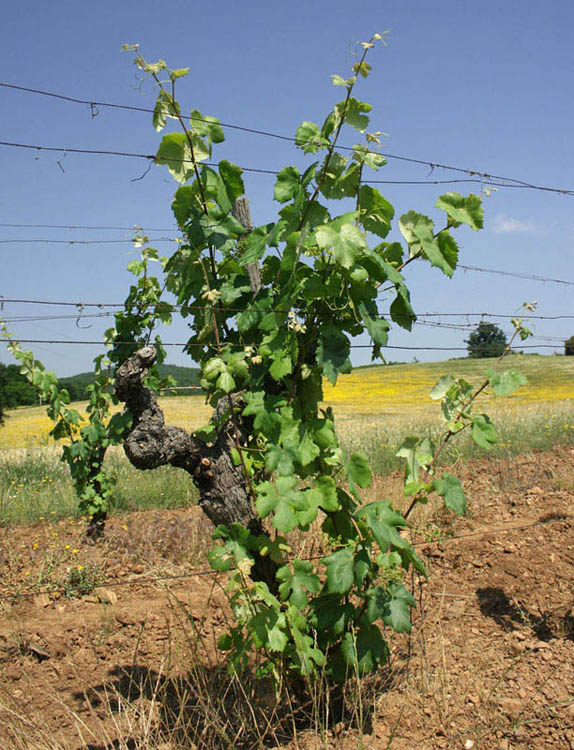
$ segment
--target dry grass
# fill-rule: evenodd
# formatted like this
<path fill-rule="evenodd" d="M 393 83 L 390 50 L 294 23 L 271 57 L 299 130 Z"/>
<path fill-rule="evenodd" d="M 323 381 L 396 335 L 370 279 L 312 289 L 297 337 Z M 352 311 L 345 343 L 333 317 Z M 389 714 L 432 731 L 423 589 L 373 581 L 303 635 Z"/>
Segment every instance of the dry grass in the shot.
<path fill-rule="evenodd" d="M 349 375 L 340 377 L 336 387 L 325 384 L 326 404 L 333 406 L 343 447 L 348 451 L 358 450 L 366 454 L 376 475 L 385 476 L 403 465 L 394 454 L 405 437 L 411 435 L 439 437 L 442 429 L 440 406 L 429 399 L 429 391 L 442 374 L 454 374 L 479 385 L 493 361 L 461 359 L 435 363 L 424 363 L 358 368 Z M 0 428 L 0 523 L 27 522 L 50 516 L 60 517 L 76 513 L 77 502 L 67 468 L 59 459 L 59 451 L 48 436 L 51 425 L 43 407 L 27 407 L 9 412 L 5 427 Z M 547 449 L 556 444 L 574 444 L 574 357 L 551 357 L 512 355 L 505 364 L 524 373 L 530 382 L 508 398 L 484 397 L 477 407 L 490 415 L 498 430 L 499 444 L 492 454 L 497 457 Z M 129 465 L 119 448 L 110 450 L 106 460 L 117 476 L 114 510 L 184 507 L 194 503 L 197 496 L 192 484 L 183 472 L 166 467 L 146 473 L 146 482 L 139 481 L 142 475 Z M 161 398 L 167 422 L 191 430 L 206 423 L 212 411 L 201 396 Z M 484 454 L 464 432 L 444 452 L 443 459 L 447 464 Z M 76 407 L 82 412 L 86 403 L 77 403 Z"/>

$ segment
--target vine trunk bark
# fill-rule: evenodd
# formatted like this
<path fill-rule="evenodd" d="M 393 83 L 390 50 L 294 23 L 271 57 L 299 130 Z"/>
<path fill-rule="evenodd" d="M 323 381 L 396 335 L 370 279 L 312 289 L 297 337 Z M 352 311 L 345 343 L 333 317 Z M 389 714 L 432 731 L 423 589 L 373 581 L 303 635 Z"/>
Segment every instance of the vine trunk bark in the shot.
<path fill-rule="evenodd" d="M 245 425 L 235 417 L 235 424 L 232 423 L 229 398 L 222 398 L 216 407 L 211 422 L 218 426 L 216 440 L 209 446 L 180 427 L 166 425 L 163 413 L 154 392 L 143 384 L 143 380 L 156 359 L 156 349 L 147 345 L 128 358 L 116 371 L 114 391 L 119 400 L 125 403 L 133 418 L 131 428 L 124 438 L 124 449 L 127 457 L 133 466 L 142 470 L 154 469 L 164 465 L 169 465 L 183 469 L 190 475 L 200 494 L 199 505 L 214 525 L 228 526 L 236 521 L 248 528 L 253 535 L 265 534 L 261 520 L 256 514 L 249 486 L 240 468 L 234 464 L 232 453 L 238 437 L 235 430 L 245 430 Z M 255 562 L 251 572 L 252 579 L 265 581 L 273 592 L 276 588 L 275 574 L 278 566 L 268 557 L 254 555 Z"/>

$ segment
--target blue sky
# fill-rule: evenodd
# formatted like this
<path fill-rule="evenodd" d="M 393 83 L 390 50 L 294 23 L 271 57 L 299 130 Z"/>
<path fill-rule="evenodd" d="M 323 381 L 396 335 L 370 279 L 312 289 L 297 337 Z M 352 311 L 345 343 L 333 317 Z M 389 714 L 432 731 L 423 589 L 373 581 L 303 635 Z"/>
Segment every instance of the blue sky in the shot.
<path fill-rule="evenodd" d="M 353 43 L 389 28 L 388 45 L 371 52 L 372 75 L 357 90 L 358 97 L 372 103 L 371 127 L 389 134 L 382 151 L 435 163 L 448 164 L 563 189 L 574 189 L 574 154 L 572 146 L 574 48 L 571 42 L 574 8 L 571 0 L 494 1 L 431 0 L 320 0 L 284 2 L 213 0 L 208 3 L 175 0 L 84 3 L 23 1 L 5 6 L 0 34 L 0 82 L 82 98 L 153 108 L 153 88 L 139 85 L 130 56 L 120 53 L 121 44 L 139 42 L 146 59 L 164 58 L 171 67 L 190 66 L 191 74 L 179 82 L 178 98 L 187 112 L 194 108 L 230 123 L 291 136 L 303 119 L 321 122 L 342 92 L 331 85 L 330 74 L 350 75 Z M 151 237 L 172 238 L 177 234 L 169 205 L 175 188 L 164 168 L 153 167 L 144 179 L 133 182 L 147 168 L 144 160 L 0 147 L 0 251 L 2 258 L 0 293 L 5 299 L 122 303 L 131 279 L 124 266 L 137 255 L 129 244 L 46 244 L 22 240 L 129 240 L 131 231 L 10 227 L 6 224 L 145 227 Z M 574 197 L 525 189 L 500 188 L 485 199 L 485 230 L 476 233 L 462 227 L 458 234 L 461 264 L 574 282 Z M 102 108 L 94 118 L 89 107 L 0 87 L 0 141 L 153 154 L 159 143 L 150 115 Z M 514 314 L 524 300 L 537 300 L 540 316 L 574 315 L 570 300 L 574 286 L 461 270 L 449 281 L 436 270 L 414 264 L 407 270 L 416 312 L 444 314 L 427 320 L 464 326 L 478 322 L 476 316 L 446 317 L 446 313 Z M 6 302 L 2 314 L 18 338 L 75 340 L 100 339 L 109 319 L 21 320 L 25 317 L 72 316 L 75 309 Z M 214 155 L 248 167 L 277 170 L 290 163 L 303 164 L 302 157 L 290 143 L 227 129 L 227 140 Z M 480 192 L 481 184 L 455 185 L 382 185 L 381 192 L 395 205 L 397 216 L 411 208 L 439 219 L 433 204 L 442 191 Z M 39 344 L 30 346 L 46 365 L 62 376 L 89 369 L 98 347 Z M 420 325 L 410 334 L 394 332 L 389 343 L 398 346 L 461 347 L 469 331 Z M 272 201 L 273 176 L 250 174 L 245 179 L 255 223 L 271 222 L 279 205 Z M 465 176 L 391 159 L 377 177 L 386 180 L 446 179 Z M 535 321 L 539 352 L 563 351 L 560 340 L 574 334 L 574 319 Z M 389 350 L 390 360 L 429 360 L 460 356 L 464 352 Z M 162 333 L 166 341 L 185 341 L 187 328 L 181 321 Z M 177 349 L 170 349 L 168 362 L 190 364 Z M 356 348 L 353 358 L 357 365 L 368 362 L 368 351 Z M 358 139 L 348 132 L 342 143 L 352 145 Z M 12 361 L 2 345 L 0 361 Z M 167 253 L 171 244 L 163 241 L 157 248 Z M 508 331 L 507 318 L 493 319 Z"/>

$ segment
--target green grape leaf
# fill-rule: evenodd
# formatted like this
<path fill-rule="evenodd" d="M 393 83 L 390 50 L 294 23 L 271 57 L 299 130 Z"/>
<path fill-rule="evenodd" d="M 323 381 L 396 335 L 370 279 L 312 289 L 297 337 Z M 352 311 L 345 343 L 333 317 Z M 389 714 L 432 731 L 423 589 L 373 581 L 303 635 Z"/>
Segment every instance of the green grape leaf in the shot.
<path fill-rule="evenodd" d="M 277 572 L 276 577 L 281 582 L 279 586 L 279 592 L 283 601 L 288 601 L 293 605 L 299 609 L 304 609 L 308 604 L 308 597 L 305 592 L 316 594 L 322 589 L 318 575 L 314 571 L 313 565 L 310 561 L 294 560 L 292 566 L 286 565 L 280 568 Z"/>
<path fill-rule="evenodd" d="M 207 361 L 203 368 L 202 377 L 210 381 L 216 380 L 217 377 L 224 372 L 226 368 L 223 360 L 219 357 L 214 357 Z"/>
<path fill-rule="evenodd" d="M 153 114 L 153 126 L 159 133 L 165 126 L 167 121 L 167 117 L 175 118 L 180 112 L 179 104 L 175 101 L 172 98 L 166 91 L 162 89 L 159 94 L 156 103 Z"/>
<path fill-rule="evenodd" d="M 281 350 L 273 355 L 273 362 L 269 368 L 269 372 L 273 379 L 277 381 L 280 380 L 293 371 L 293 361 L 290 353 Z"/>
<path fill-rule="evenodd" d="M 224 133 L 217 118 L 209 115 L 203 116 L 198 109 L 192 110 L 190 119 L 192 130 L 201 137 L 206 137 L 214 143 L 222 143 L 225 139 Z"/>
<path fill-rule="evenodd" d="M 280 203 L 284 203 L 293 199 L 301 190 L 299 170 L 293 166 L 287 166 L 280 171 L 277 176 L 274 188 L 274 199 Z"/>
<path fill-rule="evenodd" d="M 347 632 L 341 643 L 341 653 L 349 671 L 363 675 L 375 670 L 378 665 L 386 662 L 389 655 L 388 647 L 377 625 L 363 625 L 355 633 Z"/>
<path fill-rule="evenodd" d="M 241 378 L 245 378 L 249 372 L 249 366 L 246 360 L 246 352 L 235 352 L 229 356 L 227 363 L 227 371 L 234 375 L 236 375 Z"/>
<path fill-rule="evenodd" d="M 442 376 L 439 380 L 431 390 L 429 395 L 432 400 L 441 400 L 447 393 L 451 387 L 455 382 L 454 378 L 450 375 L 445 375 L 447 376 Z"/>
<path fill-rule="evenodd" d="M 221 160 L 219 163 L 218 168 L 220 175 L 224 183 L 230 200 L 232 204 L 245 193 L 245 189 L 242 177 L 242 169 L 232 162 L 225 160 Z"/>
<path fill-rule="evenodd" d="M 341 635 L 344 631 L 347 624 L 352 618 L 355 610 L 351 604 L 343 604 L 341 600 L 341 595 L 337 594 L 327 594 L 323 593 L 311 601 L 311 611 L 309 619 L 312 626 L 319 631 L 329 631 L 336 635 Z"/>
<path fill-rule="evenodd" d="M 232 523 L 229 527 L 221 525 L 217 526 L 212 536 L 212 540 L 221 540 L 224 542 L 223 546 L 214 547 L 210 552 L 208 558 L 210 565 L 216 570 L 223 572 L 230 570 L 237 562 L 250 557 L 249 552 L 253 538 L 249 530 L 239 523 Z"/>
<path fill-rule="evenodd" d="M 383 155 L 369 150 L 367 146 L 361 145 L 353 145 L 353 158 L 360 163 L 365 164 L 370 168 L 376 171 L 387 163 L 387 161 Z"/>
<path fill-rule="evenodd" d="M 253 630 L 262 645 L 268 646 L 270 650 L 278 652 L 283 652 L 288 644 L 288 637 L 284 630 L 286 627 L 286 619 L 284 614 L 270 609 L 257 612 L 255 616 L 251 618 L 249 625 Z"/>
<path fill-rule="evenodd" d="M 187 75 L 190 69 L 187 67 L 181 68 L 170 70 L 169 75 L 172 82 L 178 79 Z"/>
<path fill-rule="evenodd" d="M 217 436 L 217 430 L 214 424 L 211 423 L 203 427 L 193 431 L 193 437 L 196 438 L 209 445 L 214 443 Z"/>
<path fill-rule="evenodd" d="M 441 254 L 444 259 L 446 269 L 451 269 L 450 274 L 440 265 L 441 269 L 450 277 L 456 268 L 458 260 L 458 256 L 459 250 L 458 245 L 448 230 L 442 230 L 437 236 L 436 240 Z"/>
<path fill-rule="evenodd" d="M 433 454 L 433 446 L 428 438 L 421 439 L 415 436 L 410 436 L 405 439 L 395 454 L 398 457 L 406 458 L 406 481 L 418 481 L 421 468 L 426 469 L 432 460 Z"/>
<path fill-rule="evenodd" d="M 185 133 L 167 133 L 162 139 L 155 158 L 155 163 L 159 165 L 167 165 L 169 171 L 176 181 L 184 183 L 194 174 L 192 158 L 190 147 Z M 199 160 L 196 153 L 197 160 Z"/>
<path fill-rule="evenodd" d="M 402 285 L 396 287 L 397 291 L 397 295 L 391 304 L 389 310 L 390 315 L 392 320 L 407 331 L 411 331 L 414 323 L 417 317 L 410 303 L 410 295 L 406 286 Z"/>
<path fill-rule="evenodd" d="M 350 80 L 345 79 L 341 76 L 337 74 L 332 74 L 331 77 L 333 86 L 338 86 L 347 87 L 351 85 Z"/>
<path fill-rule="evenodd" d="M 315 489 L 308 489 L 303 492 L 306 500 L 306 507 L 302 510 L 297 511 L 296 515 L 299 526 L 304 529 L 316 520 L 318 513 L 319 503 L 320 497 Z"/>
<path fill-rule="evenodd" d="M 261 259 L 265 253 L 265 250 L 269 242 L 270 235 L 275 225 L 271 223 L 256 228 L 245 237 L 241 244 L 241 256 L 239 260 L 239 264 L 243 266 L 254 263 Z"/>
<path fill-rule="evenodd" d="M 268 449 L 265 458 L 265 463 L 266 469 L 270 472 L 276 471 L 283 476 L 292 476 L 294 471 L 294 463 L 299 461 L 299 455 L 296 449 L 291 446 L 285 447 L 274 445 Z"/>
<path fill-rule="evenodd" d="M 348 159 L 335 151 L 330 157 L 326 157 L 323 167 L 324 171 L 322 179 L 320 183 L 320 191 L 326 198 L 338 200 L 347 197 L 354 197 L 359 189 L 360 177 L 360 171 L 359 166 L 355 161 L 347 168 Z"/>
<path fill-rule="evenodd" d="M 254 420 L 253 425 L 255 429 L 272 440 L 278 439 L 281 419 L 279 415 L 273 408 L 270 401 L 265 398 L 264 392 L 260 391 L 255 391 L 251 392 L 247 391 L 244 395 L 246 405 L 243 411 L 243 416 L 253 416 Z"/>
<path fill-rule="evenodd" d="M 225 371 L 218 378 L 216 382 L 216 387 L 226 393 L 231 393 L 236 387 L 235 379 L 233 377 L 229 372 Z"/>
<path fill-rule="evenodd" d="M 365 304 L 361 302 L 359 309 L 362 319 L 365 324 L 372 341 L 378 347 L 377 354 L 380 353 L 380 347 L 386 346 L 388 339 L 388 334 L 390 327 L 389 322 L 382 317 L 374 316 L 369 313 Z"/>
<path fill-rule="evenodd" d="M 404 632 L 409 633 L 411 630 L 410 609 L 417 605 L 412 595 L 404 586 L 400 581 L 395 580 L 390 582 L 388 588 L 389 597 L 388 604 L 389 613 L 382 615 L 381 619 L 396 632 Z"/>
<path fill-rule="evenodd" d="M 231 210 L 232 204 L 229 198 L 223 179 L 219 174 L 209 167 L 203 167 L 201 173 L 201 181 L 203 188 L 203 193 L 207 200 L 211 199 L 215 200 L 222 212 L 227 215 Z"/>
<path fill-rule="evenodd" d="M 308 506 L 304 493 L 295 491 L 297 480 L 294 476 L 279 476 L 274 483 L 267 481 L 256 487 L 257 496 L 256 507 L 260 517 L 265 518 L 273 511 L 274 515 L 272 525 L 282 533 L 287 533 L 295 529 L 298 525 L 296 511 L 305 511 Z"/>
<path fill-rule="evenodd" d="M 366 593 L 367 603 L 366 615 L 369 623 L 374 623 L 377 619 L 381 619 L 390 614 L 389 600 L 390 598 L 388 592 L 379 586 L 368 589 Z"/>
<path fill-rule="evenodd" d="M 318 226 L 315 232 L 315 240 L 319 248 L 324 250 L 333 255 L 338 263 L 345 268 L 350 268 L 353 264 L 357 255 L 368 247 L 363 232 L 356 226 L 352 224 L 345 224 L 338 230 L 331 225 Z"/>
<path fill-rule="evenodd" d="M 304 121 L 297 129 L 295 137 L 295 142 L 296 146 L 302 149 L 304 153 L 314 153 L 329 146 L 329 141 L 321 135 L 318 125 L 309 121 Z"/>
<path fill-rule="evenodd" d="M 360 75 L 364 78 L 367 78 L 372 68 L 372 66 L 364 60 L 360 62 L 353 65 L 353 70 L 356 74 Z"/>
<path fill-rule="evenodd" d="M 197 191 L 194 187 L 186 185 L 181 187 L 176 191 L 172 205 L 172 210 L 179 226 L 183 227 L 186 222 L 190 219 L 194 211 L 201 212 L 201 207 Z"/>
<path fill-rule="evenodd" d="M 458 515 L 465 515 L 466 511 L 466 498 L 460 482 L 456 477 L 448 473 L 444 473 L 442 478 L 435 478 L 433 482 L 434 488 L 439 496 L 443 497 L 446 506 Z"/>
<path fill-rule="evenodd" d="M 365 522 L 371 530 L 376 541 L 382 551 L 386 551 L 389 546 L 395 546 L 401 548 L 408 544 L 397 532 L 397 527 L 405 527 L 407 523 L 402 515 L 393 510 L 389 501 L 377 501 L 368 504 L 357 511 L 356 516 Z"/>
<path fill-rule="evenodd" d="M 394 207 L 375 189 L 368 185 L 362 185 L 359 190 L 360 220 L 365 230 L 373 233 L 381 237 L 386 237 L 391 227 L 391 222 L 394 216 Z"/>
<path fill-rule="evenodd" d="M 335 481 L 332 477 L 325 476 L 321 476 L 317 478 L 315 491 L 320 492 L 320 497 L 319 504 L 322 509 L 327 512 L 334 512 L 339 510 L 340 506 L 337 495 L 337 489 Z"/>
<path fill-rule="evenodd" d="M 303 438 L 298 441 L 298 449 L 300 460 L 302 466 L 307 466 L 320 455 L 320 448 L 314 441 L 311 432 L 307 430 L 304 433 Z"/>
<path fill-rule="evenodd" d="M 376 569 L 372 562 L 366 549 L 361 548 L 356 551 L 354 566 L 354 577 L 356 586 L 361 589 L 368 575 L 373 573 Z"/>
<path fill-rule="evenodd" d="M 352 366 L 350 359 L 350 340 L 336 326 L 326 326 L 320 330 L 316 358 L 318 363 L 322 368 L 324 374 L 333 385 L 335 386 L 339 373 L 347 374 L 351 372 Z"/>
<path fill-rule="evenodd" d="M 372 106 L 366 102 L 362 102 L 351 96 L 345 101 L 339 103 L 334 107 L 335 119 L 338 124 L 342 120 L 355 129 L 362 133 L 366 130 L 369 124 L 369 117 L 365 114 L 371 111 Z"/>
<path fill-rule="evenodd" d="M 207 159 L 211 156 L 211 148 L 210 144 L 205 142 L 202 137 L 195 132 L 191 131 L 190 137 L 193 148 L 193 154 L 197 163 Z"/>
<path fill-rule="evenodd" d="M 449 222 L 452 226 L 456 227 L 463 223 L 469 225 L 474 231 L 483 228 L 483 220 L 484 214 L 482 206 L 482 202 L 479 196 L 472 194 L 466 196 L 453 192 L 449 192 L 439 197 L 435 205 L 438 208 L 445 211 L 449 218 Z"/>
<path fill-rule="evenodd" d="M 322 558 L 321 561 L 326 567 L 326 573 L 327 591 L 331 594 L 346 594 L 352 587 L 354 580 L 354 557 L 351 549 L 345 547 L 334 552 L 328 556 Z"/>
<path fill-rule="evenodd" d="M 318 649 L 313 647 L 314 641 L 312 637 L 303 633 L 297 628 L 293 626 L 292 633 L 296 655 L 299 661 L 298 669 L 303 676 L 311 675 L 315 670 L 317 666 L 322 667 L 325 662 L 324 654 Z"/>
<path fill-rule="evenodd" d="M 367 460 L 361 453 L 353 452 L 345 466 L 349 481 L 362 488 L 367 488 L 371 485 L 372 477 L 371 469 Z"/>
<path fill-rule="evenodd" d="M 489 381 L 495 396 L 504 396 L 508 395 L 514 391 L 519 387 L 528 383 L 527 379 L 523 374 L 513 370 L 507 370 L 499 373 L 490 368 L 488 371 Z"/>
<path fill-rule="evenodd" d="M 480 414 L 472 416 L 472 436 L 475 443 L 486 450 L 490 450 L 498 442 L 497 433 L 489 418 L 486 414 Z"/>
<path fill-rule="evenodd" d="M 437 267 L 450 278 L 453 274 L 457 253 L 456 244 L 452 238 L 448 239 L 449 235 L 445 232 L 441 241 L 434 237 L 433 224 L 431 219 L 414 211 L 410 211 L 399 218 L 399 228 L 404 238 L 409 244 L 411 257 L 420 253 L 430 261 L 431 265 Z"/>

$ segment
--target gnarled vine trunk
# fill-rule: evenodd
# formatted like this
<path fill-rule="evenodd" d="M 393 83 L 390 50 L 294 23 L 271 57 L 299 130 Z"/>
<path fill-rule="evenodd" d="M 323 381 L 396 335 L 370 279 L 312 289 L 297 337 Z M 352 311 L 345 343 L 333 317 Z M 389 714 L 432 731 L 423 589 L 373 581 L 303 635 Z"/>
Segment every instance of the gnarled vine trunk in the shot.
<path fill-rule="evenodd" d="M 138 469 L 145 470 L 169 465 L 183 469 L 190 475 L 200 494 L 199 505 L 214 525 L 228 526 L 234 522 L 240 523 L 256 535 L 263 533 L 264 529 L 254 507 L 249 487 L 240 467 L 235 466 L 231 452 L 236 446 L 236 430 L 241 431 L 245 425 L 232 423 L 231 416 L 221 419 L 230 409 L 229 398 L 220 399 L 211 422 L 220 424 L 214 444 L 207 445 L 182 428 L 167 425 L 155 394 L 142 383 L 156 357 L 155 347 L 147 346 L 136 352 L 119 367 L 115 375 L 114 391 L 119 400 L 125 403 L 133 418 L 131 429 L 124 439 L 124 450 L 131 464 Z M 255 562 L 251 574 L 254 579 L 265 581 L 273 591 L 276 587 L 275 577 L 276 565 L 269 558 L 255 555 Z"/>

